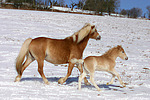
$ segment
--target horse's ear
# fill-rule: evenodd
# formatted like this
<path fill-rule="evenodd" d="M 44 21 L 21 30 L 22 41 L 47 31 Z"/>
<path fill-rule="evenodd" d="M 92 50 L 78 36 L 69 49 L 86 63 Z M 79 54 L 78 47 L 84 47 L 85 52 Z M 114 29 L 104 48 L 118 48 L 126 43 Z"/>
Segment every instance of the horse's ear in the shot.
<path fill-rule="evenodd" d="M 95 25 L 94 25 L 90 27 L 92 28 L 91 29 L 95 28 Z"/>
<path fill-rule="evenodd" d="M 117 45 L 117 49 L 120 50 L 122 49 L 122 46 L 121 45 Z"/>

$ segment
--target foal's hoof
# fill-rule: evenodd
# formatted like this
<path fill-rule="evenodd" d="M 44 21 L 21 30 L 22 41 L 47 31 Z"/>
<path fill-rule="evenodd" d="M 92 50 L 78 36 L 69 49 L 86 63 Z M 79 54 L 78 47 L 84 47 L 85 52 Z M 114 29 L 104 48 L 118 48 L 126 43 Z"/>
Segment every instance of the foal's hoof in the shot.
<path fill-rule="evenodd" d="M 105 84 L 108 85 L 110 85 L 110 83 Z"/>
<path fill-rule="evenodd" d="M 64 83 L 63 79 L 65 78 L 61 78 L 57 81 L 59 82 L 57 83 L 62 85 Z"/>
<path fill-rule="evenodd" d="M 98 91 L 101 91 L 101 89 L 98 89 Z"/>
<path fill-rule="evenodd" d="M 91 85 L 89 82 L 85 82 L 87 83 L 83 83 L 88 86 Z"/>
<path fill-rule="evenodd" d="M 121 85 L 124 87 L 126 87 L 126 86 L 122 81 Z"/>

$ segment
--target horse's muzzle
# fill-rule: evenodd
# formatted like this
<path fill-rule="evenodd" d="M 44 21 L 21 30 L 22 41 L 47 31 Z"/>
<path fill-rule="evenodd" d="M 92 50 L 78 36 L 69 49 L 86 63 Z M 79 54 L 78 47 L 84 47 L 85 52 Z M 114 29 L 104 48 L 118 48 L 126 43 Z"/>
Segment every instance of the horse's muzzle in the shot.
<path fill-rule="evenodd" d="M 126 57 L 125 60 L 128 60 L 128 57 Z"/>
<path fill-rule="evenodd" d="M 95 39 L 98 40 L 102 39 L 101 38 L 101 36 L 99 36 Z"/>

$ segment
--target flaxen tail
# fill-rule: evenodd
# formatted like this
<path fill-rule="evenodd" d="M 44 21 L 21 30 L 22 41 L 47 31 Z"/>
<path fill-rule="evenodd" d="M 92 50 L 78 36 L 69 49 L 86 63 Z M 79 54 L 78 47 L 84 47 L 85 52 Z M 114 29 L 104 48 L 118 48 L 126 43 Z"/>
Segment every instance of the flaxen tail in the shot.
<path fill-rule="evenodd" d="M 29 38 L 27 39 L 26 39 L 21 48 L 17 58 L 16 59 L 16 72 L 17 70 L 18 74 L 21 74 L 21 71 L 23 64 L 22 64 L 28 51 L 28 49 L 29 45 L 32 40 L 33 39 Z"/>

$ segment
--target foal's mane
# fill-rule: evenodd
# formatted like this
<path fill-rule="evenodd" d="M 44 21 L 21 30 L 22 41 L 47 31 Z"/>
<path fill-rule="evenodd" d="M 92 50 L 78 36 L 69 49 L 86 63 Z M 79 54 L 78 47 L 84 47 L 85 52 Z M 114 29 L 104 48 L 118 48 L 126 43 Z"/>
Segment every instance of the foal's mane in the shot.
<path fill-rule="evenodd" d="M 124 48 L 121 47 L 123 46 L 118 45 L 118 46 L 112 48 L 107 51 L 102 55 L 107 56 L 113 55 L 111 54 L 113 53 L 117 53 L 113 51 L 117 51 Z"/>
<path fill-rule="evenodd" d="M 77 42 L 78 43 L 82 41 L 89 33 L 91 29 L 91 24 L 90 23 L 86 23 L 80 30 L 76 32 L 72 35 L 66 38 L 71 38 L 72 37 L 74 42 Z"/>

